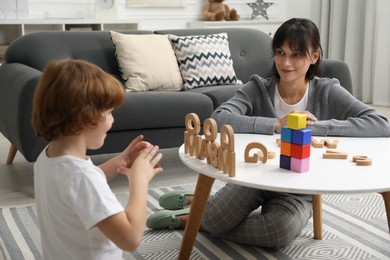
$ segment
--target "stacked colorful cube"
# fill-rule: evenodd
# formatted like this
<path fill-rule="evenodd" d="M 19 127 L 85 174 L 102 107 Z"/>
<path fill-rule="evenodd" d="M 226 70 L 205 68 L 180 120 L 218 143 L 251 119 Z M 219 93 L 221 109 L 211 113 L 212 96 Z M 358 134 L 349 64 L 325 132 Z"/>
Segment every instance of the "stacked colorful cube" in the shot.
<path fill-rule="evenodd" d="M 298 113 L 290 113 L 287 118 L 287 126 L 282 127 L 281 132 L 280 168 L 290 170 L 296 172 L 305 172 L 309 170 L 310 162 L 310 153 L 312 132 L 311 129 L 306 128 L 306 115 Z"/>

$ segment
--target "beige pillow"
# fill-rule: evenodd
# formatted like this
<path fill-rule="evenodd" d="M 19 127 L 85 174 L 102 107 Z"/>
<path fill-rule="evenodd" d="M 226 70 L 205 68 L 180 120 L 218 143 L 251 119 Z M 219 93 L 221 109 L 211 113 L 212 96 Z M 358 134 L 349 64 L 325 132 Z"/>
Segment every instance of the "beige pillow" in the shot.
<path fill-rule="evenodd" d="M 169 39 L 167 35 L 139 35 L 123 34 L 111 31 L 111 37 L 115 48 L 118 65 L 127 90 L 130 91 L 144 91 L 155 90 L 178 91 L 182 89 L 183 85 L 183 81 L 175 55 Z"/>

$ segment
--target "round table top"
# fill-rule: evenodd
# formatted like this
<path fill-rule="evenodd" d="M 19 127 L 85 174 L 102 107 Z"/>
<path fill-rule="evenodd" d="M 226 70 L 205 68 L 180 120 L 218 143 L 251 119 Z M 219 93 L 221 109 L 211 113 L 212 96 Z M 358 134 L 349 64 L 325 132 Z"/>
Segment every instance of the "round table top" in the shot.
<path fill-rule="evenodd" d="M 284 192 L 306 194 L 339 193 L 362 193 L 390 191 L 390 138 L 361 138 L 339 137 L 313 137 L 319 140 L 324 139 L 335 140 L 339 141 L 336 149 L 322 148 L 316 148 L 311 145 L 309 171 L 300 173 L 283 169 L 279 167 L 280 148 L 275 141 L 281 136 L 279 135 L 234 134 L 236 161 L 236 177 L 230 177 L 207 163 L 206 160 L 201 160 L 184 153 L 184 143 L 179 150 L 179 156 L 183 163 L 193 170 L 213 178 L 245 186 L 254 188 Z M 247 145 L 252 142 L 259 142 L 266 146 L 268 151 L 273 151 L 276 155 L 275 159 L 269 159 L 264 165 L 260 161 L 256 163 L 248 163 L 244 161 L 244 152 Z M 344 152 L 348 154 L 348 159 L 325 159 L 321 156 L 328 150 L 332 150 L 340 152 Z M 372 161 L 372 165 L 368 166 L 359 166 L 352 162 L 352 156 L 364 155 L 369 157 Z M 218 135 L 216 142 L 221 143 Z M 253 149 L 251 154 L 257 150 Z"/>

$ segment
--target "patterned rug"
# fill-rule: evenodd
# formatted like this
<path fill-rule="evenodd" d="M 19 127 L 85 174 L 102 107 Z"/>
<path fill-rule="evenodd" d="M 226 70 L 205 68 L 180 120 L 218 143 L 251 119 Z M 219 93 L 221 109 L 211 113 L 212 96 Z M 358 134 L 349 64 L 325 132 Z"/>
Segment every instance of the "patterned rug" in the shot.
<path fill-rule="evenodd" d="M 200 232 L 191 255 L 191 259 L 321 259 L 390 259 L 390 240 L 383 200 L 379 194 L 344 194 L 340 195 L 323 195 L 323 240 L 314 240 L 311 220 L 294 241 L 278 251 L 272 251 L 261 248 L 241 245 L 228 241 L 213 238 L 206 233 Z M 5 208 L 0 208 L 0 247 L 5 259 L 19 260 L 26 259 L 42 259 L 39 230 L 37 226 L 36 208 L 33 204 L 29 206 Z M 124 259 L 177 259 L 181 241 L 184 231 L 157 231 L 146 229 L 144 235 L 142 243 L 136 252 L 124 253 Z M 148 216 L 159 209 L 158 202 L 158 197 L 170 190 L 179 189 L 194 189 L 194 184 L 149 190 L 148 203 Z M 127 198 L 127 194 L 117 194 L 118 199 L 125 205 Z M 224 183 L 216 181 L 213 187 L 213 192 L 219 189 Z"/>

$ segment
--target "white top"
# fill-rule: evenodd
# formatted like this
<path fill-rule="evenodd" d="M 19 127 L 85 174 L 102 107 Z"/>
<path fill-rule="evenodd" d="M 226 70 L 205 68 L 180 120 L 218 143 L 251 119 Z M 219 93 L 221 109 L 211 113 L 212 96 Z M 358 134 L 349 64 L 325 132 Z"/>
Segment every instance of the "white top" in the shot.
<path fill-rule="evenodd" d="M 95 166 L 90 159 L 84 160 L 70 156 L 61 156 L 54 158 L 48 158 L 44 149 L 34 165 L 34 179 L 37 209 L 42 243 L 43 258 L 48 259 L 121 259 L 123 252 L 100 231 L 95 225 L 108 217 L 124 210 L 111 190 L 107 183 L 107 179 L 101 169 Z"/>
<path fill-rule="evenodd" d="M 276 140 L 280 135 L 235 134 L 234 138 L 236 158 L 236 177 L 230 177 L 212 166 L 207 164 L 205 160 L 199 160 L 192 156 L 184 154 L 184 144 L 179 148 L 179 156 L 183 163 L 192 169 L 210 177 L 244 186 L 261 189 L 292 193 L 305 194 L 340 193 L 362 193 L 390 191 L 389 159 L 390 151 L 390 138 L 362 138 L 340 137 L 326 137 L 331 140 L 339 140 L 338 148 L 333 150 L 348 153 L 348 159 L 323 159 L 322 154 L 331 149 L 325 148 L 317 148 L 311 147 L 310 166 L 310 171 L 303 173 L 299 173 L 279 168 L 280 149 L 277 145 Z M 257 163 L 246 163 L 244 160 L 244 152 L 246 145 L 251 142 L 259 142 L 265 145 L 269 151 L 274 151 L 276 155 L 276 159 L 268 159 L 267 164 Z M 356 155 L 365 155 L 372 159 L 372 166 L 358 166 L 352 162 L 352 157 Z M 221 144 L 219 134 L 216 141 Z M 249 154 L 253 154 L 257 150 L 254 150 Z M 320 136 L 315 138 L 322 139 Z"/>
<path fill-rule="evenodd" d="M 284 117 L 289 114 L 293 111 L 295 110 L 300 111 L 305 111 L 307 106 L 309 87 L 309 81 L 307 84 L 306 90 L 304 95 L 298 103 L 291 105 L 285 103 L 283 99 L 280 95 L 277 85 L 276 84 L 274 98 L 275 109 L 279 119 Z"/>

